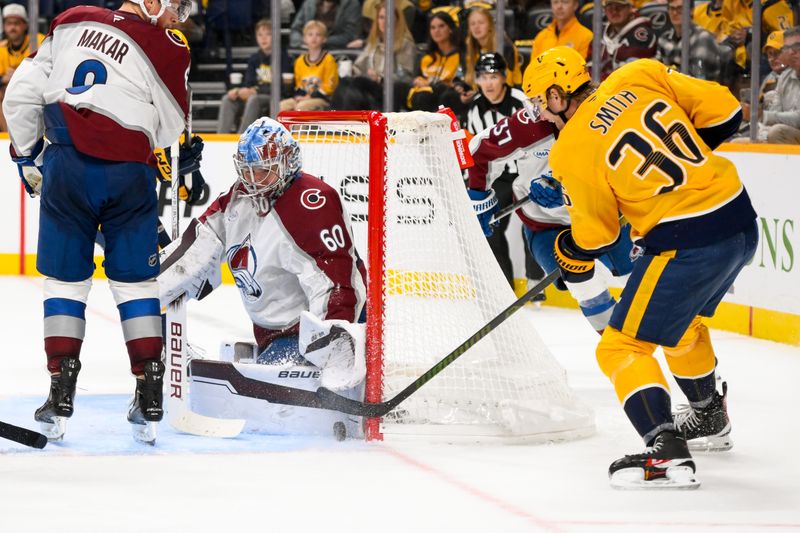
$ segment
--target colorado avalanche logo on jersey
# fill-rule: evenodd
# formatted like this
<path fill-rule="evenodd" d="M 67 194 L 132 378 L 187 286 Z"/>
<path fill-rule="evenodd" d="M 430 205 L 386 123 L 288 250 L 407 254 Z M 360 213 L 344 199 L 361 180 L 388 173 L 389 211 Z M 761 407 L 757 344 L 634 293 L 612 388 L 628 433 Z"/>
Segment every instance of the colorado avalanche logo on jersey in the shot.
<path fill-rule="evenodd" d="M 326 202 L 326 198 L 322 195 L 320 190 L 315 188 L 305 190 L 301 195 L 300 201 L 304 208 L 311 210 L 315 210 L 324 206 Z"/>
<path fill-rule="evenodd" d="M 229 248 L 226 254 L 228 264 L 233 275 L 236 285 L 248 301 L 255 301 L 262 295 L 263 291 L 255 278 L 255 273 L 257 269 L 257 256 L 251 244 L 251 237 L 249 233 L 242 243 Z"/>

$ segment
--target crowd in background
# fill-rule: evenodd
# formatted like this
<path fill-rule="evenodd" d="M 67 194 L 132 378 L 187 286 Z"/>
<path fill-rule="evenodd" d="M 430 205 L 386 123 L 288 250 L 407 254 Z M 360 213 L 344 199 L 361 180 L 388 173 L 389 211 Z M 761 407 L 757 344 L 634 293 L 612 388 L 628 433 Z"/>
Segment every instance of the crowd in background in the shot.
<path fill-rule="evenodd" d="M 594 4 L 585 0 L 507 0 L 504 36 L 496 35 L 494 0 L 394 0 L 393 32 L 387 32 L 386 0 L 281 0 L 281 36 L 274 36 L 269 0 L 198 0 L 191 18 L 180 27 L 190 44 L 193 61 L 190 82 L 204 82 L 201 64 L 208 59 L 225 60 L 224 91 L 217 99 L 216 132 L 239 133 L 260 116 L 269 114 L 272 88 L 280 87 L 280 110 L 383 110 L 385 93 L 392 93 L 395 111 L 436 111 L 441 105 L 452 109 L 472 135 L 492 126 L 524 105 L 525 94 L 519 90 L 527 62 L 553 46 L 568 45 L 585 57 L 593 74 L 603 80 L 625 63 L 641 58 L 652 58 L 695 76 L 724 84 L 741 99 L 744 119 L 738 142 L 750 142 L 749 122 L 751 114 L 758 114 L 758 141 L 800 145 L 800 29 L 797 25 L 798 0 L 762 0 L 761 42 L 752 42 L 752 0 L 713 0 L 693 3 L 689 28 L 682 25 L 683 0 L 603 0 L 602 36 L 596 40 L 591 29 Z M 27 0 L 1 0 L 3 39 L 0 45 L 0 95 L 29 50 Z M 121 0 L 40 0 L 41 33 L 50 19 L 64 9 L 81 3 L 116 8 Z M 488 241 L 508 281 L 514 286 L 504 220 Z M 518 175 L 514 162 L 508 164 L 494 177 L 492 186 L 503 208 L 513 202 L 511 184 Z M 749 101 L 753 53 L 760 62 L 758 106 Z M 545 274 L 526 252 L 526 275 L 530 287 Z M 385 88 L 385 46 L 391 46 L 393 61 L 392 87 Z M 245 63 L 233 64 L 233 47 L 249 47 L 254 50 Z M 281 75 L 271 73 L 272 50 L 280 43 Z M 681 69 L 683 38 L 689 38 L 689 65 Z M 600 54 L 593 54 L 593 43 L 600 42 Z M 393 35 L 391 44 L 384 43 L 386 33 Z M 6 129 L 0 112 L 0 129 Z"/>
<path fill-rule="evenodd" d="M 688 35 L 690 46 L 688 73 L 696 77 L 718 81 L 742 97 L 749 114 L 748 90 L 751 53 L 759 53 L 763 83 L 759 104 L 759 140 L 781 143 L 800 143 L 800 86 L 796 29 L 797 0 L 762 0 L 761 43 L 752 43 L 752 0 L 713 0 L 693 3 L 691 28 L 682 28 L 681 11 L 684 0 L 604 0 L 600 64 L 591 65 L 593 35 L 591 25 L 593 3 L 576 0 L 509 0 L 502 50 L 496 47 L 494 0 L 397 0 L 394 4 L 394 110 L 436 110 L 440 104 L 452 107 L 464 122 L 480 98 L 499 105 L 513 87 L 519 87 L 526 62 L 550 47 L 565 44 L 576 48 L 603 79 L 621 65 L 636 58 L 653 58 L 680 69 L 682 39 Z M 378 109 L 382 107 L 386 10 L 384 0 L 281 0 L 281 21 L 289 36 L 282 41 L 282 110 Z M 219 106 L 218 132 L 237 132 L 268 109 L 272 80 L 270 57 L 273 42 L 269 0 L 199 0 L 194 14 L 182 28 L 192 46 L 195 59 L 221 43 L 228 24 L 247 29 L 234 36 L 238 44 L 258 46 L 243 73 L 231 72 Z M 0 92 L 29 50 L 26 0 L 4 1 L 3 6 L 3 40 L 0 45 Z M 502 55 L 506 67 L 501 92 L 486 96 L 474 69 L 482 54 L 494 52 Z M 85 3 L 114 7 L 120 0 L 41 0 L 42 20 L 72 5 Z M 239 12 L 250 20 L 229 21 Z"/>

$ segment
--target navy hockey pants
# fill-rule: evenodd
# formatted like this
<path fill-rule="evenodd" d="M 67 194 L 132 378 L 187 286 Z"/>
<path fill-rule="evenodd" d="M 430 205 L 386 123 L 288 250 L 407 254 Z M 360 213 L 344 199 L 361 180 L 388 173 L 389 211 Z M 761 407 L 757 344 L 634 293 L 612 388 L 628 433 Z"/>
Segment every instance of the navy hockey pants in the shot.
<path fill-rule="evenodd" d="M 105 259 L 103 265 L 109 279 L 122 282 L 138 282 L 153 278 L 159 273 L 157 238 L 157 197 L 155 189 L 155 170 L 146 164 L 135 162 L 117 162 L 98 159 L 79 153 L 72 144 L 52 144 L 45 150 L 41 200 L 37 268 L 41 274 L 64 281 L 77 282 L 91 277 L 94 269 L 95 238 L 99 228 L 105 238 Z"/>

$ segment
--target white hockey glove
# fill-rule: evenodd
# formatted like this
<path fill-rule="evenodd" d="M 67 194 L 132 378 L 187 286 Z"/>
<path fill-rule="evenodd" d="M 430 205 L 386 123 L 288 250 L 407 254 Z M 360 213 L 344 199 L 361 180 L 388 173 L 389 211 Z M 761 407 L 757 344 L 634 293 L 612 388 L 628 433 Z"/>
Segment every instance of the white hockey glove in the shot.
<path fill-rule="evenodd" d="M 363 324 L 356 324 L 341 320 L 321 320 L 311 313 L 303 310 L 300 317 L 299 332 L 299 349 L 304 358 L 321 369 L 321 385 L 333 391 L 351 389 L 364 381 L 366 374 L 365 343 L 365 332 Z"/>
<path fill-rule="evenodd" d="M 32 197 L 37 197 L 41 192 L 42 181 L 43 177 L 41 168 L 43 164 L 44 146 L 44 139 L 40 139 L 33 148 L 32 152 L 30 156 L 13 156 L 14 153 L 12 149 L 12 161 L 17 164 L 19 175 L 28 194 Z"/>
<path fill-rule="evenodd" d="M 161 271 L 157 279 L 159 284 L 159 297 L 161 305 L 165 306 L 184 294 L 191 298 L 200 298 L 208 290 L 212 290 L 221 284 L 221 275 L 220 266 L 223 250 L 222 244 L 214 233 L 194 218 L 181 237 L 159 252 L 161 263 Z"/>

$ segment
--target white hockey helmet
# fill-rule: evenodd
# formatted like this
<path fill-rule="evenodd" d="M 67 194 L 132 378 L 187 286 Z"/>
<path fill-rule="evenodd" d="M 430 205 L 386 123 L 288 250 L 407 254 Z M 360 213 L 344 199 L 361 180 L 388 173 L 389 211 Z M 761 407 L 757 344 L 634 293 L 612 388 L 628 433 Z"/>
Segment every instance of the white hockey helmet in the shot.
<path fill-rule="evenodd" d="M 280 123 L 268 117 L 261 117 L 252 123 L 240 137 L 236 152 L 233 157 L 238 179 L 244 190 L 246 196 L 253 198 L 260 213 L 264 214 L 269 211 L 270 203 L 278 198 L 300 172 L 301 164 L 300 148 L 287 129 Z"/>
<path fill-rule="evenodd" d="M 157 14 L 150 14 L 145 4 L 145 0 L 131 0 L 138 4 L 139 4 L 144 14 L 148 17 L 151 24 L 156 25 L 159 18 L 168 10 L 172 12 L 178 19 L 182 23 L 187 20 L 192 10 L 192 0 L 160 0 L 160 7 Z"/>

